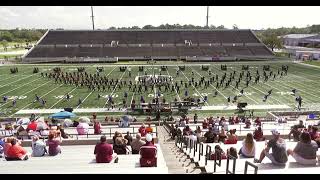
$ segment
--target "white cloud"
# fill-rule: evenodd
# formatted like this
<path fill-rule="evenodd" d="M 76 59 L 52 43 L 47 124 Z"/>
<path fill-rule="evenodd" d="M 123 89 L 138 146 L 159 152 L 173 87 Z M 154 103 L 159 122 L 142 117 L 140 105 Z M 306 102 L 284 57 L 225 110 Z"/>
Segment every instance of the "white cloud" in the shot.
<path fill-rule="evenodd" d="M 237 7 L 231 6 L 226 7 L 222 6 L 210 6 L 209 23 L 218 26 L 222 24 L 230 29 L 236 23 L 239 28 L 254 29 L 285 27 L 303 27 L 314 24 L 319 24 L 318 14 L 320 7 L 310 7 L 306 6 L 300 7 L 288 7 L 284 6 L 278 7 L 256 7 L 252 6 L 248 7 L 242 6 Z M 170 24 L 191 24 L 204 26 L 206 22 L 206 6 L 94 6 L 95 28 L 105 29 L 112 26 L 119 27 L 137 26 L 142 27 L 148 24 L 156 26 L 167 23 Z M 90 6 L 30 6 L 22 7 L 16 6 L 12 7 L 8 6 L 0 7 L 0 20 L 1 28 L 14 28 L 18 27 L 25 28 L 51 28 L 80 29 L 91 29 L 91 11 Z"/>

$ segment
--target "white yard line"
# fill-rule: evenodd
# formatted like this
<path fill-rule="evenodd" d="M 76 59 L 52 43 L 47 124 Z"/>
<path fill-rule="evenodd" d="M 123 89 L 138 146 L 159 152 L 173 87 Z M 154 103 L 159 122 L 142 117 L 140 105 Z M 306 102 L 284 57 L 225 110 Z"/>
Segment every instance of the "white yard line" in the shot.
<path fill-rule="evenodd" d="M 111 93 L 110 96 L 112 96 L 116 89 L 120 81 L 121 81 L 123 77 L 126 72 L 126 69 L 120 78 L 118 82 Z M 104 109 L 105 107 L 108 103 L 109 99 L 109 97 L 103 107 Z"/>
<path fill-rule="evenodd" d="M 26 76 L 24 74 L 28 73 L 26 72 L 25 72 L 21 74 L 11 75 L 13 76 L 8 75 L 6 75 L 10 77 L 3 79 L 0 80 L 0 82 L 3 81 L 4 81 L 8 79 L 14 78 L 18 76 Z M 3 75 L 2 75 L 0 76 L 5 76 Z"/>
<path fill-rule="evenodd" d="M 49 109 L 53 108 L 54 106 L 64 99 L 64 97 L 60 99 L 59 99 L 56 103 L 52 105 Z M 71 93 L 72 92 L 76 89 L 78 88 L 76 86 L 75 88 L 68 92 L 67 94 Z"/>
<path fill-rule="evenodd" d="M 0 87 L 0 88 L 3 87 L 7 86 L 11 84 L 22 80 L 35 75 L 37 74 L 33 74 L 28 76 L 17 80 L 6 84 L 1 86 Z"/>
<path fill-rule="evenodd" d="M 58 88 L 62 86 L 64 84 L 60 84 L 62 85 L 58 86 L 53 89 L 49 91 L 45 94 L 39 97 L 41 98 L 47 95 Z M 22 108 L 20 110 L 24 109 L 32 104 L 32 102 L 28 104 Z"/>
<path fill-rule="evenodd" d="M 181 100 L 181 99 L 175 87 L 175 85 L 174 87 L 175 91 L 179 100 L 180 102 Z M 166 69 L 168 76 L 171 76 L 172 77 L 169 73 L 168 69 Z M 171 83 L 173 86 L 174 84 L 172 80 Z M 173 80 L 173 78 L 171 79 Z"/>
<path fill-rule="evenodd" d="M 80 104 L 74 109 L 78 109 L 85 101 L 94 91 L 92 90 L 84 99 L 81 104 Z M 105 76 L 107 77 L 113 72 L 116 67 L 115 67 Z"/>
<path fill-rule="evenodd" d="M 39 79 L 41 79 L 41 77 L 39 78 L 24 84 L 13 89 L 11 89 L 11 90 L 1 94 L 0 95 L 1 96 L 8 93 L 20 88 L 33 82 Z"/>
<path fill-rule="evenodd" d="M 41 85 L 35 88 L 34 88 L 31 90 L 19 96 L 22 96 L 31 92 L 49 83 L 51 81 L 47 81 L 49 82 L 44 83 Z M 2 107 L 8 103 L 14 100 L 11 100 L 1 105 L 0 107 Z"/>
<path fill-rule="evenodd" d="M 201 97 L 204 101 L 204 98 L 201 94 L 195 87 L 193 84 L 192 85 L 196 91 Z M 182 73 L 188 81 L 189 83 L 189 78 L 182 72 L 184 71 L 181 71 Z M 205 103 L 209 106 L 209 105 L 206 101 Z M 176 64 L 177 68 L 180 68 L 177 66 Z"/>

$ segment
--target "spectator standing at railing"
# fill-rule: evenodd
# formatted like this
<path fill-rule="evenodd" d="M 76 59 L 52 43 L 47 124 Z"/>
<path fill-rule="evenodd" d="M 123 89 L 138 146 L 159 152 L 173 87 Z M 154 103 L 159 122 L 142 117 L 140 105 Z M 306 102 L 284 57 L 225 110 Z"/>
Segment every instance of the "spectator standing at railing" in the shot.
<path fill-rule="evenodd" d="M 142 137 L 145 137 L 147 133 L 146 130 L 144 122 L 138 130 Z"/>
<path fill-rule="evenodd" d="M 101 129 L 101 123 L 97 120 L 95 119 L 93 120 L 94 124 L 93 123 L 94 130 L 94 134 L 101 134 L 102 130 Z"/>
<path fill-rule="evenodd" d="M 197 126 L 196 130 L 194 131 L 197 138 L 197 141 L 200 142 L 201 138 L 201 130 L 200 126 Z"/>
<path fill-rule="evenodd" d="M 314 165 L 317 163 L 316 154 L 317 156 L 318 147 L 317 143 L 315 141 L 311 140 L 311 137 L 309 133 L 307 132 L 303 132 L 301 135 L 300 140 L 296 145 L 294 149 L 293 150 L 289 149 L 287 151 L 288 155 L 291 155 L 299 164 L 308 165 Z"/>
<path fill-rule="evenodd" d="M 205 118 L 202 124 L 202 129 L 207 129 L 208 128 L 208 124 L 206 119 Z"/>
<path fill-rule="evenodd" d="M 136 134 L 136 139 L 131 142 L 132 155 L 133 154 L 139 154 L 139 151 L 141 147 L 145 144 L 146 144 L 146 142 L 141 140 L 141 134 L 139 133 Z"/>
<path fill-rule="evenodd" d="M 256 126 L 261 126 L 261 121 L 259 117 L 258 116 L 254 122 Z"/>
<path fill-rule="evenodd" d="M 192 132 L 192 131 L 188 125 L 183 129 L 183 135 L 185 136 L 189 136 Z"/>
<path fill-rule="evenodd" d="M 194 119 L 194 124 L 196 124 L 198 119 L 198 116 L 195 112 Z"/>
<path fill-rule="evenodd" d="M 261 163 L 265 157 L 267 157 L 271 160 L 273 164 L 280 165 L 285 165 L 288 160 L 288 157 L 286 149 L 286 144 L 284 140 L 285 139 L 280 138 L 280 134 L 278 130 L 275 129 L 271 131 L 273 136 L 273 138 L 266 143 L 266 145 L 265 149 L 261 152 L 260 157 L 259 159 L 254 159 L 254 162 L 257 163 Z M 272 153 L 269 153 L 270 149 L 272 149 Z"/>

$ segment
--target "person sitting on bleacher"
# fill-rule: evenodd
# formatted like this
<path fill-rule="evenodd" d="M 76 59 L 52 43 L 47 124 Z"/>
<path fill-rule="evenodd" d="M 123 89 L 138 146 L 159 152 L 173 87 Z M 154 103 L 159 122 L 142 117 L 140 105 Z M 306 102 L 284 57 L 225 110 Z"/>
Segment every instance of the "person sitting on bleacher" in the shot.
<path fill-rule="evenodd" d="M 33 136 L 32 145 L 32 156 L 35 157 L 40 157 L 45 155 L 45 153 L 47 153 L 46 147 L 45 143 L 41 140 L 40 141 L 38 136 Z"/>
<path fill-rule="evenodd" d="M 132 155 L 133 154 L 139 154 L 139 151 L 141 147 L 145 144 L 146 144 L 146 142 L 141 140 L 141 134 L 139 133 L 136 134 L 136 139 L 131 142 Z"/>
<path fill-rule="evenodd" d="M 7 157 L 5 157 L 7 161 L 23 160 L 27 160 L 29 157 L 26 150 L 21 146 L 17 139 L 13 138 L 15 139 L 12 139 L 11 143 L 11 147 L 8 148 L 7 153 Z"/>
<path fill-rule="evenodd" d="M 214 132 L 212 127 L 210 127 L 208 132 L 205 133 L 204 136 L 206 138 L 205 143 L 212 143 L 216 142 L 216 140 L 217 134 L 215 133 Z"/>
<path fill-rule="evenodd" d="M 3 140 L 1 136 L 0 139 L 0 157 L 1 159 L 4 155 L 3 156 L 4 152 L 4 147 L 5 143 L 4 138 Z M 1 125 L 0 124 L 0 126 L 1 126 Z"/>
<path fill-rule="evenodd" d="M 107 143 L 107 141 L 106 136 L 101 136 L 100 139 L 100 143 L 99 143 L 95 146 L 94 153 L 96 157 L 96 162 L 99 163 L 108 163 L 112 162 L 113 159 L 116 164 L 118 160 L 117 155 L 116 153 L 113 153 L 113 149 L 112 145 Z"/>
<path fill-rule="evenodd" d="M 254 159 L 254 162 L 257 163 L 261 163 L 265 157 L 265 156 L 269 158 L 272 162 L 273 164 L 278 165 L 285 165 L 288 160 L 288 157 L 286 149 L 286 145 L 284 139 L 280 138 L 280 133 L 278 132 L 279 131 L 275 129 L 270 132 L 272 132 L 273 138 L 266 143 L 266 145 L 265 149 L 261 152 L 260 157 L 259 159 Z M 269 153 L 269 150 L 272 149 L 272 153 Z"/>
<path fill-rule="evenodd" d="M 236 129 L 231 129 L 227 134 L 227 138 L 224 143 L 225 144 L 237 144 L 237 140 L 238 140 L 236 133 L 235 135 Z"/>
<path fill-rule="evenodd" d="M 316 154 L 317 156 L 318 147 L 317 143 L 315 141 L 311 140 L 311 137 L 309 133 L 307 132 L 303 132 L 300 137 L 300 141 L 298 142 L 293 150 L 289 149 L 287 151 L 288 155 L 291 155 L 299 164 L 308 165 L 314 165 L 317 163 Z"/>
<path fill-rule="evenodd" d="M 197 141 L 200 142 L 201 136 L 201 131 L 202 133 L 200 126 L 197 126 L 196 130 L 194 132 L 197 138 Z"/>
<path fill-rule="evenodd" d="M 230 115 L 229 119 L 229 123 L 230 125 L 234 125 L 235 124 L 235 120 L 233 116 L 232 118 Z"/>
<path fill-rule="evenodd" d="M 140 153 L 140 166 L 143 167 L 157 167 L 157 147 L 152 143 L 153 137 L 152 139 L 152 134 L 147 134 L 146 137 L 146 144 L 141 147 L 140 150 L 139 155 Z"/>
<path fill-rule="evenodd" d="M 221 128 L 221 132 L 220 130 L 219 135 L 218 142 L 224 142 L 227 137 L 227 135 L 225 131 L 225 128 Z"/>
<path fill-rule="evenodd" d="M 242 157 L 247 158 L 254 158 L 255 154 L 255 149 L 256 143 L 254 139 L 253 140 L 253 135 L 250 133 L 248 133 L 246 137 L 243 141 L 242 146 L 239 152 L 239 155 L 242 155 Z"/>
<path fill-rule="evenodd" d="M 34 118 L 32 121 L 31 119 L 31 121 L 28 125 L 26 130 L 27 130 L 28 133 L 30 130 L 35 131 L 37 130 L 37 124 Z"/>
<path fill-rule="evenodd" d="M 51 156 L 55 156 L 61 153 L 61 150 L 60 145 L 62 141 L 61 136 L 61 134 L 59 133 L 50 133 L 48 137 L 47 145 L 49 146 L 49 155 Z"/>
<path fill-rule="evenodd" d="M 127 141 L 127 145 L 130 145 L 133 140 L 132 136 L 131 136 L 129 131 L 127 131 L 127 133 L 124 137 L 124 139 L 128 140 Z"/>
<path fill-rule="evenodd" d="M 183 130 L 183 135 L 185 136 L 189 136 L 192 132 L 191 128 L 187 125 Z"/>
<path fill-rule="evenodd" d="M 119 136 L 115 138 L 115 144 L 113 146 L 114 152 L 118 154 L 127 154 L 127 146 L 126 146 L 128 141 L 122 137 L 121 133 Z"/>
<path fill-rule="evenodd" d="M 147 134 L 144 122 L 142 125 L 138 130 L 142 137 L 145 137 L 146 133 Z"/>
<path fill-rule="evenodd" d="M 206 119 L 205 118 L 202 124 L 202 129 L 207 129 L 208 127 L 208 123 Z"/>
<path fill-rule="evenodd" d="M 300 136 L 302 131 L 302 128 L 298 128 L 301 126 L 295 125 L 294 125 L 291 130 L 289 134 L 288 133 L 288 137 L 289 141 L 291 138 L 291 134 L 293 135 L 294 141 L 298 141 L 300 140 Z"/>
<path fill-rule="evenodd" d="M 221 159 L 227 159 L 227 158 L 226 154 L 220 146 L 221 145 L 217 145 L 216 144 L 215 149 L 213 152 L 210 156 L 210 160 L 216 160 L 216 155 L 217 157 L 217 161 L 220 157 L 221 155 Z"/>
<path fill-rule="evenodd" d="M 13 145 L 11 143 L 13 139 L 16 139 L 13 137 L 7 137 L 5 140 L 5 142 L 3 150 L 4 157 L 8 156 L 7 151 L 8 153 L 8 149 Z"/>
<path fill-rule="evenodd" d="M 259 117 L 258 116 L 254 122 L 256 126 L 261 126 L 261 122 L 262 123 Z"/>
<path fill-rule="evenodd" d="M 239 124 L 240 122 L 238 115 L 235 119 L 235 124 Z"/>
<path fill-rule="evenodd" d="M 257 141 L 264 141 L 265 139 L 264 135 L 263 137 L 263 132 L 261 127 L 259 125 L 255 130 L 253 134 L 254 135 L 254 139 Z"/>
<path fill-rule="evenodd" d="M 79 124 L 76 129 L 79 135 L 86 135 L 89 131 L 89 125 L 86 123 L 79 123 Z"/>
<path fill-rule="evenodd" d="M 318 128 L 316 126 L 312 126 L 311 131 L 309 133 L 311 137 L 311 140 L 314 140 L 318 145 L 319 148 L 320 146 L 320 135 L 318 131 Z"/>
<path fill-rule="evenodd" d="M 250 119 L 247 118 L 245 121 L 245 125 L 247 125 L 243 128 L 250 128 L 251 127 L 251 123 Z"/>

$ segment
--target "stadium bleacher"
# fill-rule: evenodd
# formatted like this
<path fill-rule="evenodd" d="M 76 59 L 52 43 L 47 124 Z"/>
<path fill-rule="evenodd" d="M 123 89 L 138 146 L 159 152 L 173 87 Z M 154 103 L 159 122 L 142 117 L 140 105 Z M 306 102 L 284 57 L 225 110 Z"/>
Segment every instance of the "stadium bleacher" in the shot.
<path fill-rule="evenodd" d="M 49 30 L 39 42 L 23 57 L 24 62 L 41 61 L 41 57 L 47 60 L 51 59 L 64 57 L 69 58 L 98 58 L 112 57 L 123 58 L 127 60 L 136 59 L 140 57 L 150 57 L 154 59 L 169 59 L 189 56 L 190 57 L 203 57 L 228 56 L 232 57 L 241 56 L 273 56 L 272 52 L 263 44 L 262 44 L 250 30 L 98 30 L 94 31 L 84 30 Z M 211 46 L 213 44 L 216 46 Z"/>

